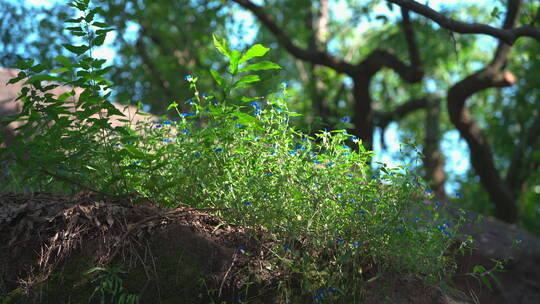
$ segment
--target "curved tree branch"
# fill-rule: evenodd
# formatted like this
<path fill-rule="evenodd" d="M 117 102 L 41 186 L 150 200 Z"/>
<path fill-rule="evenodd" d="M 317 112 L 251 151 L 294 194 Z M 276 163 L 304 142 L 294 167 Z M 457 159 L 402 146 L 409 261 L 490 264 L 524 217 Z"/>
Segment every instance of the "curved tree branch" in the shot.
<path fill-rule="evenodd" d="M 511 46 L 501 41 L 496 51 L 494 58 L 490 64 L 483 69 L 463 79 L 450 88 L 447 95 L 447 106 L 450 119 L 467 143 L 469 147 L 471 156 L 471 162 L 483 185 L 495 205 L 495 214 L 497 218 L 509 222 L 515 222 L 517 218 L 517 209 L 514 195 L 508 185 L 502 179 L 494 163 L 492 151 L 485 135 L 466 107 L 466 100 L 471 96 L 487 88 L 511 86 L 517 81 L 512 73 L 502 71 L 506 63 Z M 516 24 L 519 17 L 519 9 L 522 4 L 522 0 L 509 0 L 507 12 L 504 24 L 504 29 L 510 29 Z"/>
<path fill-rule="evenodd" d="M 398 106 L 392 111 L 388 112 L 384 112 L 376 111 L 374 115 L 374 121 L 375 125 L 382 128 L 386 128 L 390 122 L 399 120 L 412 112 L 422 109 L 427 108 L 429 102 L 438 102 L 438 100 L 433 98 L 427 97 L 418 99 L 412 99 Z"/>
<path fill-rule="evenodd" d="M 413 0 L 386 0 L 392 3 L 399 5 L 400 7 L 409 9 L 427 18 L 432 20 L 438 24 L 443 28 L 459 33 L 466 34 L 485 34 L 499 39 L 511 45 L 520 37 L 528 37 L 536 39 L 540 42 L 540 28 L 538 28 L 528 25 L 516 28 L 498 28 L 490 26 L 486 24 L 476 23 L 468 23 L 459 21 L 449 18 L 425 5 L 424 5 Z"/>
<path fill-rule="evenodd" d="M 351 64 L 333 56 L 326 51 L 318 50 L 309 50 L 303 49 L 297 46 L 284 31 L 281 27 L 279 27 L 269 15 L 264 11 L 262 7 L 253 3 L 249 0 L 231 0 L 250 11 L 273 33 L 285 49 L 294 56 L 300 59 L 313 63 L 329 67 L 341 73 L 352 75 L 354 71 L 354 66 Z"/>

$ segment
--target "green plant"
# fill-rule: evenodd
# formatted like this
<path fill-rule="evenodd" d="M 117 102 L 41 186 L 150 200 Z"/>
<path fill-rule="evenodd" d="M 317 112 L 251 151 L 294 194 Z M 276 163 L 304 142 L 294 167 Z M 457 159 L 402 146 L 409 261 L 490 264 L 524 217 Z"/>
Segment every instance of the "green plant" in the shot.
<path fill-rule="evenodd" d="M 111 266 L 109 267 L 95 267 L 89 270 L 85 274 L 86 276 L 95 275 L 91 282 L 97 284 L 89 300 L 89 303 L 97 293 L 100 297 L 100 303 L 134 304 L 139 302 L 139 295 L 129 293 L 123 286 L 123 281 L 120 275 L 127 273 L 120 268 Z"/>
<path fill-rule="evenodd" d="M 23 112 L 12 119 L 24 119 L 28 121 L 16 143 L 6 150 L 19 158 L 12 169 L 39 186 L 60 182 L 74 190 L 82 188 L 109 195 L 135 195 L 163 206 L 174 207 L 218 208 L 225 222 L 245 227 L 254 237 L 261 226 L 275 242 L 273 268 L 283 278 L 279 296 L 288 299 L 297 296 L 315 295 L 315 301 L 358 302 L 367 283 L 379 278 L 389 271 L 420 276 L 433 283 L 446 279 L 451 261 L 445 254 L 458 224 L 445 219 L 438 204 L 426 204 L 423 199 L 431 194 L 406 167 L 372 169 L 370 163 L 373 153 L 365 150 L 361 142 L 344 130 L 320 131 L 314 138 L 304 134 L 289 125 L 289 118 L 299 115 L 288 110 L 289 91 L 285 82 L 279 90 L 266 96 L 244 96 L 241 89 L 253 86 L 280 66 L 268 61 L 253 62 L 270 51 L 259 43 L 242 52 L 230 49 L 224 39 L 213 36 L 214 45 L 229 61 L 228 73 L 210 72 L 221 91 L 210 94 L 202 93 L 197 85 L 198 78 L 188 74 L 184 79 L 194 94 L 190 100 L 172 102 L 168 108 L 179 117 L 148 125 L 112 127 L 109 120 L 112 115 L 122 115 L 105 100 L 109 94 L 100 94 L 111 85 L 102 76 L 110 68 L 102 68 L 103 62 L 85 54 L 102 42 L 109 27 L 93 20 L 96 10 L 88 10 L 88 0 L 80 0 L 72 5 L 83 12 L 82 17 L 68 21 L 84 24 L 68 28 L 74 35 L 87 37 L 87 45 L 65 45 L 69 51 L 79 55 L 80 62 L 72 63 L 61 57 L 55 58 L 63 66 L 50 72 L 76 76 L 73 81 L 63 76 L 37 75 L 47 68 L 27 61 L 18 65 L 24 70 L 14 81 L 28 77 L 27 83 L 34 87 L 22 92 L 20 99 L 25 102 Z M 94 268 L 92 272 L 101 272 L 96 292 L 117 299 L 126 294 L 116 271 L 106 268 Z M 72 93 L 57 97 L 45 94 L 54 84 L 42 85 L 42 81 L 53 81 L 83 88 L 77 104 L 82 110 L 66 111 L 64 102 Z M 244 254 L 249 254 L 244 247 L 238 249 Z M 101 28 L 93 35 L 92 27 Z"/>

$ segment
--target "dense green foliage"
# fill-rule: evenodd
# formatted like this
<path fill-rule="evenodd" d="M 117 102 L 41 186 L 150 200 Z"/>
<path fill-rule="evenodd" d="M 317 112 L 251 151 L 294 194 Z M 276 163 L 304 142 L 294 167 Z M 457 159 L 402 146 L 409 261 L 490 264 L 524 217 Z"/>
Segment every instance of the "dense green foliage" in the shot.
<path fill-rule="evenodd" d="M 209 70 L 218 90 L 205 90 L 197 76 L 188 75 L 178 81 L 183 91 L 193 94 L 188 101 L 171 103 L 168 107 L 174 119 L 113 128 L 109 121 L 111 117 L 122 114 L 107 101 L 111 87 L 103 75 L 112 68 L 103 66 L 103 61 L 91 57 L 91 49 L 102 44 L 109 29 L 109 25 L 94 20 L 97 10 L 88 8 L 88 1 L 77 1 L 73 5 L 83 13 L 67 28 L 72 34 L 84 37 L 83 44 L 66 44 L 65 48 L 76 56 L 74 61 L 62 56 L 54 58 L 62 67 L 51 70 L 45 64 L 34 64 L 32 60 L 19 63 L 20 74 L 13 82 L 23 79 L 33 88 L 24 90 L 20 98 L 25 104 L 22 113 L 9 119 L 25 119 L 28 123 L 13 145 L 3 152 L 18 159 L 10 168 L 10 174 L 22 187 L 31 185 L 33 190 L 58 189 L 64 192 L 90 190 L 110 196 L 123 195 L 169 207 L 221 208 L 220 214 L 226 222 L 243 226 L 255 235 L 256 229 L 263 228 L 276 244 L 272 250 L 278 258 L 275 271 L 281 273 L 284 284 L 278 291 L 284 302 L 295 297 L 297 289 L 292 286 L 292 278 L 300 282 L 303 294 L 313 294 L 318 302 L 338 300 L 344 303 L 354 303 L 360 298 L 366 283 L 362 268 L 369 264 L 376 269 L 375 274 L 380 275 L 389 271 L 418 276 L 432 283 L 444 281 L 452 271 L 451 259 L 445 256 L 458 224 L 442 218 L 438 203 L 428 205 L 423 200 L 432 193 L 408 167 L 371 169 L 373 153 L 364 149 L 360 141 L 343 130 L 321 131 L 312 136 L 303 133 L 289 123 L 290 118 L 299 115 L 288 109 L 292 95 L 286 82 L 276 91 L 260 96 L 249 89 L 264 81 L 264 76 L 281 67 L 271 61 L 259 60 L 270 50 L 257 43 L 243 52 L 231 49 L 225 39 L 213 36 L 214 47 L 228 60 L 227 71 Z M 56 96 L 46 93 L 58 83 L 83 88 L 78 100 L 79 110 L 72 112 L 66 110 L 64 100 L 75 93 Z M 103 280 L 118 284 L 115 274 L 104 270 Z M 103 298 L 108 289 L 100 284 L 96 290 Z"/>

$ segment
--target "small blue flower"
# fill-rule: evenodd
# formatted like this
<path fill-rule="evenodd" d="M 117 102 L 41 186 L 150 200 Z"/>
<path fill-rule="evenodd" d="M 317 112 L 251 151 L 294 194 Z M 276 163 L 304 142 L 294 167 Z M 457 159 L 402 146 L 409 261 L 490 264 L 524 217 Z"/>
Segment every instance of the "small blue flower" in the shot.
<path fill-rule="evenodd" d="M 241 124 L 236 124 L 235 126 L 239 128 L 242 128 L 244 126 Z"/>
<path fill-rule="evenodd" d="M 161 128 L 163 126 L 159 124 L 154 127 L 158 128 Z"/>
<path fill-rule="evenodd" d="M 242 300 L 240 296 L 239 295 L 236 299 L 237 302 L 240 303 L 242 302 Z"/>
<path fill-rule="evenodd" d="M 200 157 L 201 155 L 201 153 L 199 152 L 195 152 L 194 155 L 196 157 Z"/>
<path fill-rule="evenodd" d="M 290 249 L 290 246 L 289 245 L 285 245 L 282 247 L 286 250 Z"/>
<path fill-rule="evenodd" d="M 317 160 L 313 160 L 314 165 L 315 164 L 319 164 L 319 161 Z"/>
<path fill-rule="evenodd" d="M 182 133 L 185 135 L 188 135 L 189 131 L 188 129 L 183 129 Z"/>
<path fill-rule="evenodd" d="M 278 108 L 275 110 L 279 113 L 283 112 L 283 109 L 282 108 Z"/>
<path fill-rule="evenodd" d="M 135 161 L 134 160 L 133 164 L 136 165 L 140 164 L 142 162 L 139 160 Z"/>
<path fill-rule="evenodd" d="M 457 192 L 455 193 L 456 197 L 456 198 L 461 199 L 463 197 L 461 193 Z"/>
<path fill-rule="evenodd" d="M 191 82 L 193 79 L 192 75 L 186 75 L 184 78 L 185 81 Z"/>
<path fill-rule="evenodd" d="M 448 228 L 446 226 L 442 225 L 441 225 L 437 227 L 439 230 L 445 230 Z"/>
<path fill-rule="evenodd" d="M 350 118 L 347 116 L 343 116 L 345 117 L 341 117 L 340 120 L 345 123 L 346 123 L 350 122 Z"/>
<path fill-rule="evenodd" d="M 360 214 L 365 215 L 366 213 L 366 211 L 365 210 L 361 210 L 360 213 Z"/>
<path fill-rule="evenodd" d="M 119 147 L 122 145 L 119 143 L 114 144 L 115 147 Z"/>
<path fill-rule="evenodd" d="M 215 151 L 217 152 L 221 152 L 224 150 L 221 148 L 216 148 Z"/>
<path fill-rule="evenodd" d="M 256 141 L 259 140 L 259 136 L 254 136 L 254 140 Z"/>
<path fill-rule="evenodd" d="M 339 199 L 340 196 L 341 198 L 343 194 L 341 193 L 338 193 L 337 195 Z"/>
<path fill-rule="evenodd" d="M 251 202 L 247 201 L 243 204 L 245 204 L 247 206 L 251 205 Z"/>
<path fill-rule="evenodd" d="M 166 120 L 162 123 L 165 125 L 171 125 L 172 122 L 168 120 Z"/>
<path fill-rule="evenodd" d="M 347 174 L 346 176 L 350 178 L 354 177 L 353 176 L 353 174 Z"/>
<path fill-rule="evenodd" d="M 337 241 L 335 242 L 339 243 L 343 243 L 344 241 L 344 240 L 339 238 L 335 240 Z"/>
<path fill-rule="evenodd" d="M 451 236 L 451 233 L 447 231 L 444 231 L 444 234 L 447 236 Z"/>
<path fill-rule="evenodd" d="M 241 246 L 237 249 L 239 249 L 239 251 L 245 251 L 246 250 L 245 246 Z"/>
<path fill-rule="evenodd" d="M 323 290 L 318 291 L 318 294 L 321 295 L 321 296 L 325 294 L 325 291 Z"/>
<path fill-rule="evenodd" d="M 321 296 L 318 295 L 313 298 L 317 301 L 318 301 L 322 299 Z"/>
<path fill-rule="evenodd" d="M 251 102 L 248 104 L 256 109 L 260 109 L 261 107 L 260 103 L 258 102 L 252 101 L 254 102 Z"/>
<path fill-rule="evenodd" d="M 414 222 L 416 222 L 420 221 L 420 218 L 418 217 L 417 216 L 414 220 Z"/>
<path fill-rule="evenodd" d="M 193 116 L 196 114 L 191 112 L 189 113 L 181 113 L 180 116 L 182 117 L 186 117 Z"/>
<path fill-rule="evenodd" d="M 353 245 L 357 247 L 359 246 L 359 242 L 354 242 Z"/>
<path fill-rule="evenodd" d="M 215 100 L 213 100 L 211 101 L 212 105 L 217 105 L 217 101 Z"/>
<path fill-rule="evenodd" d="M 163 140 L 164 143 L 168 143 L 171 141 L 167 138 L 166 138 L 164 139 Z"/>
<path fill-rule="evenodd" d="M 356 143 L 356 142 L 360 141 L 359 140 L 357 136 L 353 136 L 352 135 L 351 140 Z"/>
<path fill-rule="evenodd" d="M 332 293 L 336 291 L 331 287 L 329 287 L 327 291 L 330 293 Z"/>
<path fill-rule="evenodd" d="M 193 102 L 193 101 L 191 98 L 187 100 L 186 103 L 188 104 L 192 104 Z"/>
<path fill-rule="evenodd" d="M 282 82 L 281 85 L 286 88 L 288 87 L 288 82 L 284 81 L 286 82 Z"/>
<path fill-rule="evenodd" d="M 349 156 L 350 154 L 350 152 L 344 152 L 343 155 L 345 156 Z"/>
<path fill-rule="evenodd" d="M 267 176 L 272 176 L 273 174 L 269 172 L 270 173 L 266 173 Z"/>
<path fill-rule="evenodd" d="M 438 201 L 434 203 L 435 207 L 438 208 L 440 207 L 440 203 Z"/>
<path fill-rule="evenodd" d="M 175 123 L 176 122 L 178 121 L 178 118 L 176 117 L 172 119 Z"/>
<path fill-rule="evenodd" d="M 429 189 L 424 192 L 429 195 L 433 193 L 433 191 Z"/>
<path fill-rule="evenodd" d="M 403 228 L 399 228 L 395 230 L 397 231 L 396 232 L 400 233 L 404 232 L 404 229 Z"/>
<path fill-rule="evenodd" d="M 207 97 L 207 94 L 203 92 L 201 95 L 204 99 L 205 98 Z"/>
<path fill-rule="evenodd" d="M 328 165 L 328 167 L 330 167 L 334 165 L 334 162 L 329 162 Z"/>

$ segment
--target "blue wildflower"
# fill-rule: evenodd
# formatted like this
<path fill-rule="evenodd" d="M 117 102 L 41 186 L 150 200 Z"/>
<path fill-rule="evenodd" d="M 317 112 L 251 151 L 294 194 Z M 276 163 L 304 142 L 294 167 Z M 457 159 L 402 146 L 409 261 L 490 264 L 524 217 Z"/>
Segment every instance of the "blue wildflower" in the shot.
<path fill-rule="evenodd" d="M 241 128 L 243 127 L 243 125 L 238 123 L 238 124 L 235 125 L 236 127 Z"/>
<path fill-rule="evenodd" d="M 266 173 L 267 176 L 272 176 L 273 174 L 269 172 L 270 173 Z"/>
<path fill-rule="evenodd" d="M 346 176 L 350 178 L 354 177 L 353 176 L 353 174 L 347 174 Z"/>
<path fill-rule="evenodd" d="M 191 82 L 193 79 L 192 75 L 186 75 L 184 78 L 185 81 Z"/>
<path fill-rule="evenodd" d="M 294 150 L 290 150 L 292 151 L 288 151 L 288 154 L 293 155 L 297 152 Z"/>
<path fill-rule="evenodd" d="M 365 210 L 361 210 L 360 213 L 360 214 L 365 215 L 366 213 L 366 211 Z"/>
<path fill-rule="evenodd" d="M 201 155 L 201 153 L 199 152 L 195 152 L 194 155 L 196 157 L 200 157 Z"/>
<path fill-rule="evenodd" d="M 240 296 L 239 295 L 236 299 L 237 302 L 240 303 L 242 302 L 242 300 Z"/>
<path fill-rule="evenodd" d="M 259 140 L 259 136 L 254 136 L 254 140 L 256 141 Z"/>
<path fill-rule="evenodd" d="M 350 152 L 344 152 L 343 155 L 345 156 L 349 156 L 350 154 Z"/>
<path fill-rule="evenodd" d="M 356 143 L 356 142 L 360 141 L 359 140 L 357 136 L 353 136 L 352 135 L 351 140 Z"/>
<path fill-rule="evenodd" d="M 136 165 L 140 164 L 142 162 L 139 160 L 135 161 L 134 160 L 133 164 Z"/>
<path fill-rule="evenodd" d="M 457 192 L 455 193 L 456 197 L 456 198 L 461 199 L 463 197 L 461 193 Z"/>
<path fill-rule="evenodd" d="M 433 193 L 433 191 L 429 189 L 424 192 L 429 195 Z"/>
<path fill-rule="evenodd" d="M 447 231 L 444 231 L 444 234 L 447 236 L 451 236 L 451 233 Z"/>
<path fill-rule="evenodd" d="M 440 203 L 438 201 L 434 203 L 434 204 L 436 208 L 440 207 Z"/>
<path fill-rule="evenodd" d="M 168 143 L 171 141 L 167 138 L 166 138 L 164 139 L 163 140 L 164 143 Z"/>
<path fill-rule="evenodd" d="M 185 135 L 188 135 L 189 131 L 188 129 L 183 129 L 182 133 Z"/>
<path fill-rule="evenodd" d="M 245 204 L 247 206 L 251 205 L 251 202 L 247 201 L 243 204 Z"/>
<path fill-rule="evenodd" d="M 186 117 L 193 116 L 196 114 L 191 112 L 189 113 L 180 113 L 181 118 L 182 117 Z"/>
<path fill-rule="evenodd" d="M 318 295 L 313 298 L 317 301 L 318 301 L 322 299 L 321 296 Z"/>
<path fill-rule="evenodd" d="M 339 238 L 335 240 L 337 241 L 335 242 L 339 243 L 343 243 L 344 241 L 344 240 Z"/>
<path fill-rule="evenodd" d="M 340 120 L 345 123 L 346 123 L 350 122 L 350 118 L 347 116 L 343 116 L 345 117 L 341 117 Z"/>
<path fill-rule="evenodd" d="M 178 118 L 176 117 L 172 119 L 175 123 L 176 122 L 178 121 Z"/>
<path fill-rule="evenodd" d="M 325 294 L 325 291 L 323 290 L 318 291 L 318 294 L 321 295 L 321 296 Z"/>
<path fill-rule="evenodd" d="M 329 162 L 328 165 L 328 167 L 330 167 L 334 165 L 334 162 Z"/>
<path fill-rule="evenodd" d="M 221 148 L 216 148 L 215 151 L 217 152 L 221 152 L 224 150 Z"/>
<path fill-rule="evenodd" d="M 186 103 L 188 104 L 192 104 L 193 102 L 193 101 L 191 98 L 187 100 Z"/>
<path fill-rule="evenodd" d="M 259 102 L 258 102 L 252 101 L 254 102 L 251 102 L 248 104 L 256 109 L 260 109 L 261 107 Z"/>
<path fill-rule="evenodd" d="M 201 95 L 204 99 L 205 98 L 207 97 L 207 94 L 203 92 Z"/>
<path fill-rule="evenodd" d="M 319 164 L 319 161 L 317 160 L 313 160 L 314 165 L 315 164 Z"/>
<path fill-rule="evenodd" d="M 170 125 L 172 122 L 168 120 L 166 120 L 162 123 L 165 125 Z"/>
<path fill-rule="evenodd" d="M 282 82 L 281 85 L 286 88 L 287 86 L 288 88 L 288 82 L 284 81 L 286 82 Z"/>
<path fill-rule="evenodd" d="M 357 247 L 359 246 L 359 242 L 354 242 L 353 245 Z"/>
<path fill-rule="evenodd" d="M 117 143 L 113 146 L 118 147 L 122 145 L 119 143 Z"/>
<path fill-rule="evenodd" d="M 163 126 L 159 124 L 154 127 L 158 128 L 161 128 Z"/>
<path fill-rule="evenodd" d="M 329 287 L 327 291 L 330 293 L 332 293 L 336 291 L 331 287 Z"/>
<path fill-rule="evenodd" d="M 400 233 L 404 232 L 404 229 L 403 228 L 399 228 L 395 230 L 397 231 L 396 232 Z"/>
<path fill-rule="evenodd" d="M 239 251 L 245 251 L 246 247 L 245 249 L 245 246 L 241 246 L 237 249 L 239 249 Z"/>
<path fill-rule="evenodd" d="M 282 247 L 286 250 L 290 249 L 290 246 L 289 245 L 285 245 Z"/>

